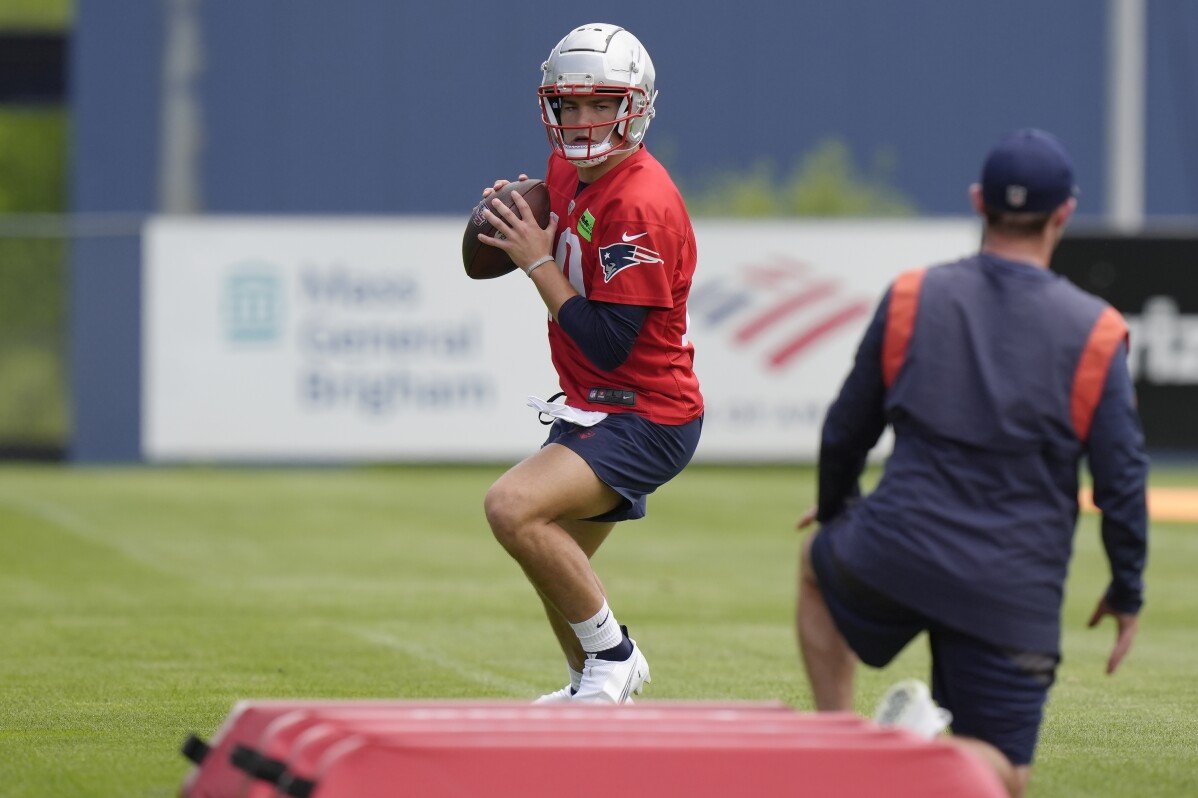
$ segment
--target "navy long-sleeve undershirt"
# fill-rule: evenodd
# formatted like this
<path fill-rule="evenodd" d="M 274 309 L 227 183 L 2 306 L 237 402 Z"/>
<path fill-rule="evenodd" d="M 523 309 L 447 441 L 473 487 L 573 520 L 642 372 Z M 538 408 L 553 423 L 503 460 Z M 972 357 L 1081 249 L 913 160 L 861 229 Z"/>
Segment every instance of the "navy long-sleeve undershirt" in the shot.
<path fill-rule="evenodd" d="M 557 321 L 588 359 L 599 368 L 606 371 L 614 370 L 626 361 L 649 311 L 649 307 L 595 301 L 589 300 L 579 295 L 569 298 L 558 310 Z"/>

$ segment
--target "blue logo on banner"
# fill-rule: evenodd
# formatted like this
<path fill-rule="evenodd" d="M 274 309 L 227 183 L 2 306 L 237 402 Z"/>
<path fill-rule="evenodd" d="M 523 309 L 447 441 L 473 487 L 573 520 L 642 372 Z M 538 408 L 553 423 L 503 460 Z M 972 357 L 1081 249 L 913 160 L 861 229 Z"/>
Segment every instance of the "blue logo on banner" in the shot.
<path fill-rule="evenodd" d="M 224 290 L 223 313 L 227 340 L 237 343 L 265 343 L 275 341 L 281 334 L 283 318 L 283 299 L 282 280 L 265 264 L 247 263 L 236 266 L 226 279 Z"/>

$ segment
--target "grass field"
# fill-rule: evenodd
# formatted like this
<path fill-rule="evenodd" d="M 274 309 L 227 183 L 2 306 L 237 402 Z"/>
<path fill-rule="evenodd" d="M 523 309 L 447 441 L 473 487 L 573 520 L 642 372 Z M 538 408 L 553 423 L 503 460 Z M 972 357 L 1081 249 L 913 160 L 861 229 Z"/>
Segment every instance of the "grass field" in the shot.
<path fill-rule="evenodd" d="M 500 468 L 250 469 L 87 469 L 0 466 L 0 609 L 5 638 L 0 661 L 0 794 L 7 796 L 173 796 L 187 768 L 177 746 L 189 731 L 210 736 L 236 699 L 250 697 L 531 697 L 559 686 L 565 672 L 529 587 L 486 530 L 480 500 Z M 596 561 L 622 620 L 629 623 L 654 667 L 650 698 L 777 699 L 809 709 L 791 627 L 797 538 L 792 523 L 814 495 L 810 469 L 739 469 L 694 467 L 652 498 L 650 518 L 620 527 Z M 1153 530 L 1148 603 L 1137 647 L 1115 678 L 1102 675 L 1113 629 L 1085 630 L 1083 624 L 1107 579 L 1095 519 L 1081 523 L 1065 613 L 1065 658 L 1044 725 L 1032 796 L 1198 795 L 1198 688 L 1195 684 L 1198 525 L 1158 524 Z M 901 677 L 927 675 L 924 645 L 917 641 L 887 672 L 862 671 L 858 709 L 868 712 L 884 688 Z M 1198 484 L 1193 471 L 1159 473 L 1161 484 Z"/>

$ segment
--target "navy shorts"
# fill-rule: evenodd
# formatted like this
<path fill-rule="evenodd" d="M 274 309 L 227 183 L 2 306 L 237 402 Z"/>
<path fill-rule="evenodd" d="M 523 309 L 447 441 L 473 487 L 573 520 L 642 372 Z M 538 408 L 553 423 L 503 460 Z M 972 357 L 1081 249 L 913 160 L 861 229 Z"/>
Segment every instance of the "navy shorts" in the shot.
<path fill-rule="evenodd" d="M 932 695 L 939 705 L 953 712 L 952 733 L 980 739 L 1000 749 L 1015 766 L 1031 765 L 1043 711 L 1060 657 L 1054 653 L 1031 652 L 997 646 L 939 623 L 892 600 L 857 579 L 836 561 L 826 534 L 821 531 L 812 543 L 811 560 L 824 598 L 837 627 L 857 656 L 869 666 L 884 667 L 920 632 L 927 630 L 932 657 Z"/>
<path fill-rule="evenodd" d="M 592 427 L 579 426 L 559 419 L 554 422 L 543 446 L 555 443 L 565 446 L 580 456 L 601 480 L 619 494 L 622 502 L 610 511 L 586 520 L 601 522 L 610 522 L 639 519 L 646 515 L 646 496 L 681 472 L 691 459 L 697 446 L 702 426 L 702 417 L 686 424 L 674 426 L 658 424 L 632 413 L 613 413 Z"/>

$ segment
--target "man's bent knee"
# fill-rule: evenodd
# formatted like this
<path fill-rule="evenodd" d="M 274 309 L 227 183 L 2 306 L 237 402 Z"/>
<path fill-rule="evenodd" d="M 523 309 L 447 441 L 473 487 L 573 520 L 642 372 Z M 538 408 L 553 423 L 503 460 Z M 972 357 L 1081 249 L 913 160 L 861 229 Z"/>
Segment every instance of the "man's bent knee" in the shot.
<path fill-rule="evenodd" d="M 521 530 L 525 528 L 532 518 L 529 498 L 500 478 L 488 491 L 484 500 L 484 511 L 488 522 L 496 539 L 510 552 L 519 547 Z"/>

